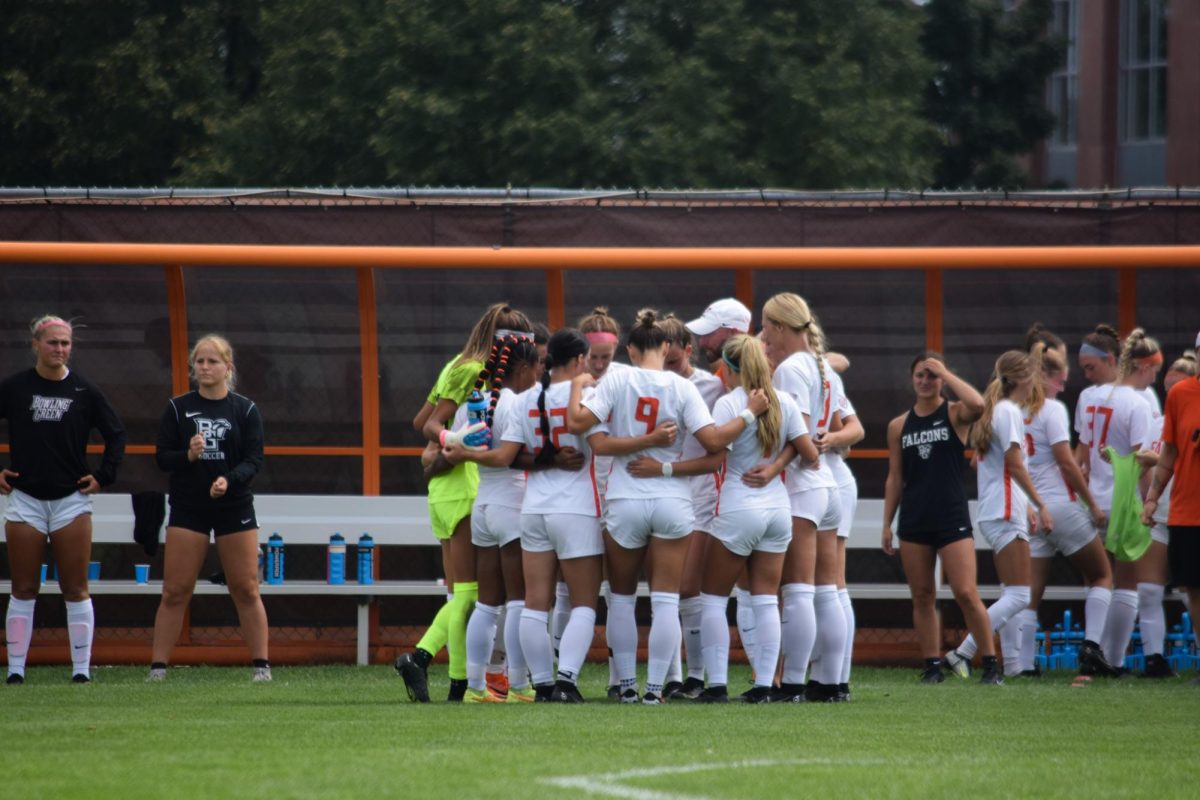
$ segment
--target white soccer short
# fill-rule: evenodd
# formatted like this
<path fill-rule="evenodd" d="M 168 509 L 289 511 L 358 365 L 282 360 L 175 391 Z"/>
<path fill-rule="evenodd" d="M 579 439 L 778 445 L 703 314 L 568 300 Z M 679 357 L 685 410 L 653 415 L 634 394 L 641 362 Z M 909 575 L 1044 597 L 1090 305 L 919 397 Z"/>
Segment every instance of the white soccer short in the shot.
<path fill-rule="evenodd" d="M 1151 529 L 1151 535 L 1152 541 L 1157 542 L 1165 546 L 1169 546 L 1169 529 L 1167 523 L 1155 522 Z"/>
<path fill-rule="evenodd" d="M 493 504 L 475 506 L 471 515 L 471 540 L 476 547 L 502 547 L 520 538 L 522 526 L 520 508 Z"/>
<path fill-rule="evenodd" d="M 663 539 L 676 539 L 689 535 L 694 528 L 694 515 L 691 499 L 671 498 L 650 499 L 609 499 L 605 511 L 605 527 L 615 542 L 627 549 L 638 549 L 647 545 L 651 536 Z"/>
<path fill-rule="evenodd" d="M 837 529 L 838 538 L 849 538 L 858 501 L 858 489 L 857 480 L 838 486 L 840 519 Z"/>
<path fill-rule="evenodd" d="M 1030 537 L 1030 553 L 1032 558 L 1051 558 L 1057 552 L 1069 557 L 1081 549 L 1097 536 L 1096 529 L 1088 513 L 1078 503 L 1048 503 L 1047 508 L 1053 518 L 1053 532 L 1044 535 L 1040 532 Z"/>
<path fill-rule="evenodd" d="M 1030 537 L 1026 529 L 1026 524 L 1023 519 L 1019 522 L 999 519 L 980 521 L 978 525 L 981 534 L 993 552 L 998 553 L 1015 540 L 1020 539 L 1030 542 Z"/>
<path fill-rule="evenodd" d="M 693 530 L 711 533 L 714 525 L 719 494 L 719 481 L 715 474 L 692 476 L 689 479 L 694 515 Z"/>
<path fill-rule="evenodd" d="M 602 555 L 604 546 L 599 518 L 582 514 L 521 514 L 521 548 L 531 552 L 554 552 L 560 560 Z"/>
<path fill-rule="evenodd" d="M 819 531 L 837 530 L 842 518 L 839 494 L 836 488 L 821 487 L 790 494 L 791 517 L 806 519 L 814 523 Z"/>
<path fill-rule="evenodd" d="M 789 508 L 770 509 L 746 509 L 720 513 L 716 518 L 712 535 L 717 539 L 731 552 L 740 556 L 748 556 L 754 551 L 773 553 L 785 553 L 792 539 L 792 523 Z"/>
<path fill-rule="evenodd" d="M 14 489 L 8 497 L 5 509 L 5 520 L 12 522 L 25 523 L 42 533 L 48 535 L 65 527 L 82 515 L 91 515 L 93 504 L 91 496 L 79 492 L 54 500 L 40 500 L 18 489 Z"/>

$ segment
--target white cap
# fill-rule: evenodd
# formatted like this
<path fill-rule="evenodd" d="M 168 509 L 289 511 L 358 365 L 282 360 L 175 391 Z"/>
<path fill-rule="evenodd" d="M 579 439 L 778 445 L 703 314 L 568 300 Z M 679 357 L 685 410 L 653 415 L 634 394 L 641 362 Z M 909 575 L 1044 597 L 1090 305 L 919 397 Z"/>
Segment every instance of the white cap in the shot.
<path fill-rule="evenodd" d="M 705 336 L 721 328 L 727 328 L 744 333 L 749 331 L 751 320 L 751 312 L 738 300 L 731 298 L 726 298 L 714 302 L 708 306 L 700 317 L 685 324 L 690 333 L 700 336 Z"/>

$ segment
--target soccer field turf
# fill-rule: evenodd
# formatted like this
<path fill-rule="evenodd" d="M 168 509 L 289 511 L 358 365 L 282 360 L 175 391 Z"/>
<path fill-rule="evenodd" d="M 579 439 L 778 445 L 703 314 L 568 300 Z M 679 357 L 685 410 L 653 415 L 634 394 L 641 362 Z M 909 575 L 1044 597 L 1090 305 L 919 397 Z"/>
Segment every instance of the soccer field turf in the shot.
<path fill-rule="evenodd" d="M 143 668 L 99 668 L 91 685 L 71 685 L 67 668 L 32 668 L 24 686 L 0 686 L 0 731 L 3 796 L 13 798 L 333 798 L 616 797 L 655 800 L 674 798 L 857 797 L 1196 797 L 1200 767 L 1197 745 L 1200 690 L 1183 680 L 1101 682 L 1074 689 L 1066 673 L 992 688 L 952 679 L 940 686 L 917 686 L 914 670 L 856 669 L 851 704 L 695 706 L 682 701 L 665 707 L 623 706 L 604 699 L 603 668 L 587 666 L 582 689 L 591 702 L 584 706 L 411 704 L 391 668 L 277 667 L 272 684 L 250 684 L 248 668 L 173 669 L 166 684 L 146 685 Z M 430 674 L 435 697 L 445 697 L 445 667 L 435 667 Z M 734 667 L 730 685 L 740 692 L 749 673 Z"/>

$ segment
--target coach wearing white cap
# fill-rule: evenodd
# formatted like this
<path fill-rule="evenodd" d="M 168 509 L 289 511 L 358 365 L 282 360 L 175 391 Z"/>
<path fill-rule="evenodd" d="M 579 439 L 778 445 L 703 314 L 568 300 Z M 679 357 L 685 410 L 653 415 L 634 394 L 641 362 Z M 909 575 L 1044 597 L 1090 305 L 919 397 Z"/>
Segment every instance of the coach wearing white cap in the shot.
<path fill-rule="evenodd" d="M 749 332 L 752 314 L 738 299 L 724 298 L 714 302 L 707 307 L 700 317 L 686 323 L 687 330 L 698 337 L 698 344 L 706 361 L 714 367 L 720 367 L 722 349 L 726 341 L 735 334 Z"/>

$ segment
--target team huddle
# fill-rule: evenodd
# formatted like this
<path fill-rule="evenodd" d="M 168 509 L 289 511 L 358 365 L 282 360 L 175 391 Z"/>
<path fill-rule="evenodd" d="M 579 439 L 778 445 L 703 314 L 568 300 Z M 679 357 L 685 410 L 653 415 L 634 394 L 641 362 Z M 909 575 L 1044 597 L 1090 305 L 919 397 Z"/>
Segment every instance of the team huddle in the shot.
<path fill-rule="evenodd" d="M 848 701 L 856 618 L 846 583 L 846 547 L 857 504 L 857 485 L 844 457 L 866 434 L 840 378 L 849 361 L 827 350 L 825 334 L 804 298 L 781 292 L 763 304 L 758 335 L 751 336 L 752 312 L 735 299 L 719 299 L 691 322 L 643 308 L 626 332 L 602 307 L 553 334 L 506 304 L 493 305 L 476 323 L 462 351 L 447 362 L 413 423 L 428 441 L 422 456 L 432 530 L 441 543 L 449 595 L 416 647 L 394 663 L 412 700 L 429 701 L 428 667 L 439 650 L 448 649 L 451 702 L 585 702 L 576 682 L 593 643 L 599 597 L 606 601 L 610 699 L 652 706 L 674 700 L 719 703 L 730 701 L 728 600 L 735 596 L 738 634 L 754 676 L 745 703 Z M 1077 361 L 1089 383 L 1072 415 L 1059 398 L 1069 375 L 1067 347 L 1059 337 L 1035 324 L 1023 348 L 1002 354 L 983 393 L 952 372 L 938 353 L 921 354 L 910 366 L 914 404 L 889 424 L 882 549 L 899 556 L 912 593 L 914 626 L 925 662 L 922 683 L 941 683 L 947 670 L 966 678 L 978 654 L 983 684 L 1001 684 L 1006 676 L 1036 676 L 1037 611 L 1055 553 L 1069 558 L 1087 584 L 1080 666 L 1086 674 L 1121 678 L 1135 623 L 1140 627 L 1146 677 L 1166 677 L 1164 596 L 1168 585 L 1184 589 L 1191 604 L 1200 603 L 1200 392 L 1195 351 L 1188 351 L 1167 370 L 1165 405 L 1153 389 L 1165 361 L 1159 344 L 1138 328 L 1123 339 L 1105 324 L 1084 338 Z M 114 481 L 126 440 L 121 422 L 98 388 L 67 367 L 73 339 L 70 322 L 47 315 L 31 325 L 36 366 L 0 382 L 0 415 L 9 421 L 13 468 L 0 470 L 13 589 L 6 615 L 9 684 L 23 683 L 44 550 L 53 547 L 66 603 L 75 681 L 88 682 L 94 617 L 87 589 L 91 494 Z M 210 334 L 197 341 L 188 360 L 197 389 L 167 403 L 156 445 L 157 463 L 171 476 L 163 596 L 156 618 L 150 682 L 162 681 L 212 534 L 253 660 L 253 680 L 269 682 L 267 619 L 257 588 L 258 533 L 250 485 L 262 462 L 262 425 L 255 403 L 234 392 L 233 350 L 225 339 Z M 970 634 L 943 655 L 936 604 L 936 564 L 940 563 Z M 975 527 L 993 552 L 1002 592 L 986 609 L 976 587 Z M 648 585 L 651 614 L 644 685 L 639 683 L 636 600 L 642 578 Z M 85 446 L 93 428 L 106 440 L 101 467 L 90 471 Z M 979 504 L 973 522 L 962 480 L 973 461 Z M 631 366 L 613 360 L 623 340 Z M 695 343 L 709 369 L 692 364 Z"/>

